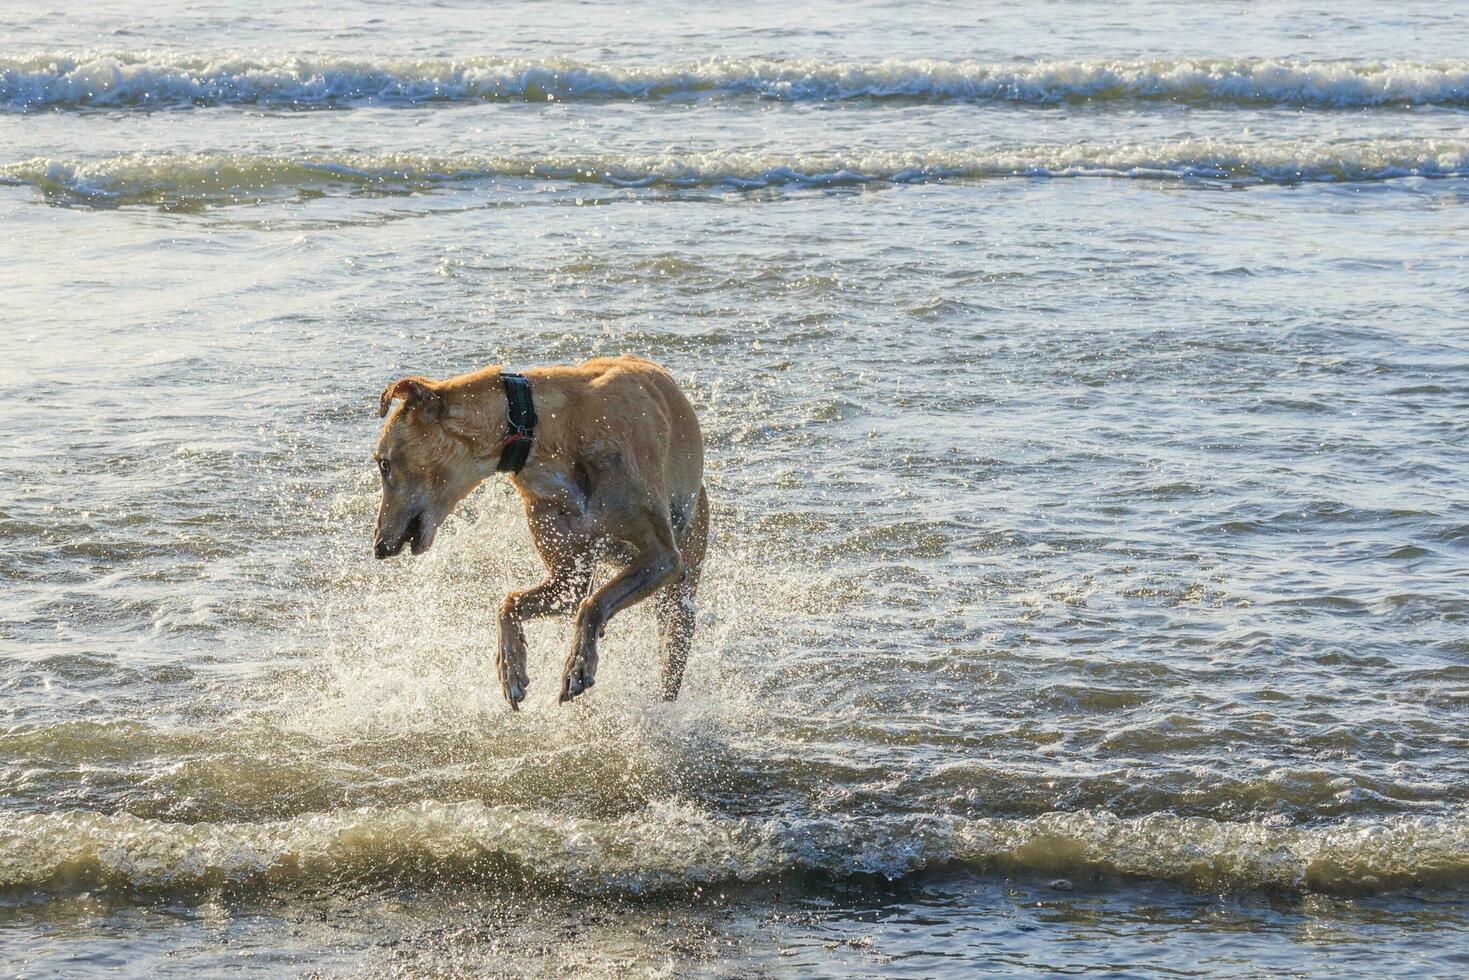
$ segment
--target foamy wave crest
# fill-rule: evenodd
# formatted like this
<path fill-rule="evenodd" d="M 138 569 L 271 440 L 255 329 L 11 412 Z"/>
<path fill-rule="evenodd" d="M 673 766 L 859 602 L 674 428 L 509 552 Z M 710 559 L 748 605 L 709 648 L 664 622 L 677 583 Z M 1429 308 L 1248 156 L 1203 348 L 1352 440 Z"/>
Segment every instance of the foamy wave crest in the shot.
<path fill-rule="evenodd" d="M 1415 176 L 1441 178 L 1469 176 L 1469 140 L 1407 139 L 1337 142 L 1299 141 L 1244 145 L 1209 138 L 1149 144 L 1047 146 L 1013 150 L 780 154 L 721 151 L 672 155 L 431 156 L 414 154 L 344 154 L 324 158 L 242 154 L 127 155 L 91 161 L 33 159 L 0 166 L 0 181 L 37 187 L 48 195 L 92 204 L 231 204 L 284 196 L 307 190 L 404 192 L 499 179 L 510 181 L 552 181 L 620 187 L 720 188 L 742 190 L 789 186 L 834 186 L 881 182 L 897 184 L 1006 177 L 1095 177 L 1176 180 L 1197 179 L 1241 183 L 1356 182 Z"/>
<path fill-rule="evenodd" d="M 50 107 L 254 104 L 307 106 L 371 100 L 395 103 L 635 99 L 644 100 L 713 95 L 795 101 L 882 99 L 996 101 L 1045 104 L 1075 101 L 1166 101 L 1199 103 L 1282 104 L 1320 108 L 1395 105 L 1469 105 L 1469 62 L 1312 62 L 1251 59 L 1125 61 L 1065 61 L 1010 64 L 916 60 L 865 63 L 817 60 L 717 59 L 663 66 L 614 66 L 559 59 L 358 59 L 314 57 L 193 56 L 146 51 L 40 54 L 0 59 L 0 106 L 21 110 Z"/>
<path fill-rule="evenodd" d="M 473 802 L 425 802 L 402 807 L 337 811 L 266 823 L 177 824 L 126 816 L 74 812 L 10 818 L 0 829 L 0 889 L 114 888 L 173 891 L 221 887 L 262 888 L 404 879 L 573 888 L 581 892 L 646 894 L 725 882 L 747 882 L 799 873 L 901 877 L 927 868 L 962 865 L 981 871 L 1054 874 L 1098 873 L 1176 881 L 1197 887 L 1367 891 L 1413 886 L 1459 886 L 1469 882 L 1469 824 L 1457 817 L 1417 818 L 1312 828 L 1283 828 L 1161 815 L 1125 819 L 1106 813 L 1056 813 L 1028 819 L 899 818 L 754 820 L 718 816 L 688 804 L 659 803 L 617 820 L 596 821 Z"/>

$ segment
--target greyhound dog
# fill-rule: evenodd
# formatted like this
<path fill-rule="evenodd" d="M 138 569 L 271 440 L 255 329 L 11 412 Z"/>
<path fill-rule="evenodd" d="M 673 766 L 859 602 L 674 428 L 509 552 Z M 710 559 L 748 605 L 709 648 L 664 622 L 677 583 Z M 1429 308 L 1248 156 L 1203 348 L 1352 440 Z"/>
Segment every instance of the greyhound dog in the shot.
<path fill-rule="evenodd" d="M 376 558 L 397 556 L 407 543 L 415 555 L 427 550 L 451 509 L 495 471 L 505 472 L 522 498 L 533 542 L 549 572 L 539 585 L 509 595 L 500 606 L 497 667 L 505 700 L 517 711 L 527 689 L 525 621 L 575 611 L 573 644 L 562 678 L 560 701 L 565 703 L 595 684 L 597 642 L 615 613 L 653 595 L 662 655 L 661 695 L 671 702 L 678 694 L 694 629 L 694 599 L 707 546 L 710 513 L 703 483 L 703 440 L 694 410 L 667 371 L 646 359 L 624 356 L 505 374 L 496 366 L 438 382 L 413 376 L 391 383 L 380 395 L 379 415 L 386 418 L 374 458 L 381 477 L 382 497 L 375 533 Z M 606 583 L 592 592 L 594 571 L 602 559 L 622 566 Z"/>

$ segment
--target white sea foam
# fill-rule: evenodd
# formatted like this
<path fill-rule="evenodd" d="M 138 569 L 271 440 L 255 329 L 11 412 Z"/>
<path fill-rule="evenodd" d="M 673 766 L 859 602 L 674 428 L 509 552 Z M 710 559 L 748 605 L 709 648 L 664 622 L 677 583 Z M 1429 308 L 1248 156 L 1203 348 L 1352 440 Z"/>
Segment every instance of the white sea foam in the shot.
<path fill-rule="evenodd" d="M 688 154 L 583 156 L 557 153 L 530 156 L 382 154 L 341 154 L 301 157 L 247 154 L 132 154 L 93 160 L 29 159 L 0 167 L 0 181 L 37 187 L 47 194 L 103 204 L 189 202 L 224 205 L 286 195 L 301 189 L 340 187 L 350 191 L 427 189 L 479 181 L 552 181 L 626 187 L 755 189 L 788 186 L 834 186 L 881 182 L 898 184 L 1011 177 L 1053 178 L 1092 177 L 1220 181 L 1240 184 L 1374 181 L 1405 177 L 1449 178 L 1469 175 L 1469 139 L 1312 140 L 1241 143 L 1205 138 L 1144 144 L 1047 146 L 983 151 L 888 151 L 790 154 L 720 150 Z"/>
<path fill-rule="evenodd" d="M 1469 105 L 1469 61 L 1425 63 L 1380 61 L 1324 62 L 1236 59 L 1128 61 L 1085 60 L 1004 64 L 920 59 L 864 62 L 719 58 L 671 65 L 619 66 L 560 59 L 362 59 L 319 57 L 262 57 L 225 53 L 203 56 L 158 52 L 95 52 L 78 54 L 44 53 L 0 59 L 0 108 L 164 106 L 198 104 L 258 104 L 308 106 L 367 100 L 408 103 L 437 102 L 658 99 L 713 95 L 795 101 L 830 101 L 883 98 L 1041 103 L 1150 100 L 1195 103 L 1282 104 L 1321 108 L 1396 105 Z"/>

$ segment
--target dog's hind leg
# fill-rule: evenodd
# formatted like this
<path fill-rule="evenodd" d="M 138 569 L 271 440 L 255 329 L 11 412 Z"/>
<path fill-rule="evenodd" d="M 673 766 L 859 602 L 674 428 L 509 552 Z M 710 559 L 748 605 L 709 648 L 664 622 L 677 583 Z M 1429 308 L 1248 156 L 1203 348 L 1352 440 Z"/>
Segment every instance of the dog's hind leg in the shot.
<path fill-rule="evenodd" d="M 581 604 L 576 617 L 574 646 L 566 665 L 560 699 L 563 704 L 594 685 L 598 658 L 597 642 L 607 623 L 617 612 L 650 596 L 680 574 L 680 558 L 666 513 L 649 511 L 643 528 L 647 541 L 631 563 Z"/>
<path fill-rule="evenodd" d="M 685 531 L 685 540 L 681 549 L 683 576 L 663 589 L 655 598 L 661 651 L 663 659 L 660 690 L 663 699 L 671 702 L 677 698 L 690 649 L 695 626 L 695 596 L 707 548 L 709 521 L 707 495 L 701 486 L 694 517 Z"/>
<path fill-rule="evenodd" d="M 529 681 L 526 666 L 527 649 L 522 624 L 528 620 L 567 613 L 576 608 L 587 594 L 591 584 L 592 570 L 590 561 L 581 561 L 569 567 L 554 569 L 545 580 L 532 588 L 509 595 L 499 609 L 500 644 L 497 659 L 497 669 L 506 701 L 514 711 L 524 698 Z"/>

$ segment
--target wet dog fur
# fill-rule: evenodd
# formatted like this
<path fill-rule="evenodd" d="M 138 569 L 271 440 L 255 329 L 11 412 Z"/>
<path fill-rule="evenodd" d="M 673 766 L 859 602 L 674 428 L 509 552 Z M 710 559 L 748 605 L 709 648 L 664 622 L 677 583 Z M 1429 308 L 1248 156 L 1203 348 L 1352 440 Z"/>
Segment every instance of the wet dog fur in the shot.
<path fill-rule="evenodd" d="M 548 572 L 543 582 L 507 596 L 499 608 L 498 671 L 505 700 L 517 711 L 529 684 L 523 623 L 541 617 L 574 613 L 574 639 L 562 678 L 560 700 L 565 703 L 595 684 L 598 641 L 610 620 L 620 611 L 651 596 L 655 602 L 662 656 L 661 695 L 671 701 L 678 695 L 694 628 L 694 600 L 708 540 L 709 510 L 703 483 L 703 440 L 694 410 L 666 370 L 648 360 L 624 356 L 527 370 L 539 421 L 528 459 L 519 473 L 506 474 L 522 498 L 531 536 Z M 425 552 L 452 509 L 495 470 L 508 433 L 507 402 L 498 366 L 439 381 L 414 376 L 393 382 L 380 394 L 379 415 L 386 418 L 374 457 L 383 483 L 375 537 L 375 556 L 390 559 L 408 546 L 414 555 Z M 610 579 L 593 591 L 593 577 L 600 559 L 620 565 Z"/>

